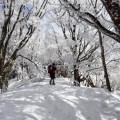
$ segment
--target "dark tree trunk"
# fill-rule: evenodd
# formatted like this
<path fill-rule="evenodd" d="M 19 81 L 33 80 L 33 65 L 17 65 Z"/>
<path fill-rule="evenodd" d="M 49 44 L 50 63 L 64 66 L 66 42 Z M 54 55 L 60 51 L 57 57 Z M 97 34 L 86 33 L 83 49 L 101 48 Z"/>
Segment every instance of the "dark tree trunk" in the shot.
<path fill-rule="evenodd" d="M 107 89 L 111 92 L 111 88 L 108 75 L 107 68 L 105 60 L 104 49 L 102 40 L 102 36 L 100 31 L 98 31 L 99 35 L 99 39 L 101 51 L 101 56 L 103 67 L 104 72 L 104 76 L 106 80 Z"/>
<path fill-rule="evenodd" d="M 74 85 L 76 86 L 80 86 L 79 75 L 79 71 L 76 65 L 74 65 Z"/>
<path fill-rule="evenodd" d="M 120 34 L 120 7 L 119 0 L 118 1 L 112 0 L 101 0 L 103 4 L 108 12 L 113 22 L 118 33 Z"/>

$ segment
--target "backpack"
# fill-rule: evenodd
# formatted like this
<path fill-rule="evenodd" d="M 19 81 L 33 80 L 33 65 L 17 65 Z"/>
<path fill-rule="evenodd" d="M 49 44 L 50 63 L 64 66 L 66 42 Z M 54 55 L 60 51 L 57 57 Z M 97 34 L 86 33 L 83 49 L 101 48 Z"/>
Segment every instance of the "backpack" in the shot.
<path fill-rule="evenodd" d="M 54 66 L 50 65 L 48 67 L 48 73 L 51 73 L 53 69 L 53 67 Z"/>
<path fill-rule="evenodd" d="M 48 73 L 50 74 L 54 73 L 52 74 L 55 74 L 56 68 L 56 67 L 51 65 L 49 66 L 48 67 Z"/>

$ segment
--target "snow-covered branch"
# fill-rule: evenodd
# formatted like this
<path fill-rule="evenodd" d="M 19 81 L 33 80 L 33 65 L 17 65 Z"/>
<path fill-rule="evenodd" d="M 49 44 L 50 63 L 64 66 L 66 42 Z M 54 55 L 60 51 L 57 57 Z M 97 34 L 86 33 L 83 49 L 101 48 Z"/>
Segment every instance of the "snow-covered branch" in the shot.
<path fill-rule="evenodd" d="M 76 15 L 76 19 L 79 19 L 87 23 L 93 27 L 96 27 L 94 28 L 98 29 L 103 33 L 108 36 L 112 38 L 118 42 L 120 43 L 120 35 L 109 30 L 104 27 L 96 17 L 88 12 L 81 12 L 77 9 L 76 8 L 75 6 L 70 3 L 66 0 L 62 0 L 63 2 L 64 7 L 65 5 L 65 9 L 70 10 L 75 13 L 73 14 Z"/>

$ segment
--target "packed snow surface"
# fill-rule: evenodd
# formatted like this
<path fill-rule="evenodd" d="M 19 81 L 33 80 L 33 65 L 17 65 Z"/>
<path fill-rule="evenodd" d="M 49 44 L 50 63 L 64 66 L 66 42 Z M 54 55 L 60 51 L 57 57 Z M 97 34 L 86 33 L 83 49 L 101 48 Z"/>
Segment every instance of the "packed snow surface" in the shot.
<path fill-rule="evenodd" d="M 8 92 L 1 94 L 0 95 L 0 120 L 120 120 L 120 91 L 116 91 L 112 93 L 110 93 L 103 89 L 98 88 L 94 88 L 78 87 L 72 86 L 71 82 L 67 79 L 61 78 L 56 78 L 56 85 L 49 85 L 49 79 L 46 79 L 41 82 L 36 82 L 27 84 L 20 87 L 15 87 L 15 85 L 13 85 L 14 89 L 9 90 Z M 12 88 L 12 84 L 11 87 Z"/>

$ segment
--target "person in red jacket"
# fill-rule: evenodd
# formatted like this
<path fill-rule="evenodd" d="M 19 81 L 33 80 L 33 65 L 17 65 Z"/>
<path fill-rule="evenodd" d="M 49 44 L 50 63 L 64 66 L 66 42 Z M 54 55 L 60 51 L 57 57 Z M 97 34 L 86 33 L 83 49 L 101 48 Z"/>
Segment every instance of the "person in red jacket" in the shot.
<path fill-rule="evenodd" d="M 54 62 L 53 64 L 48 66 L 48 72 L 50 76 L 51 80 L 50 78 L 50 85 L 55 85 L 55 77 L 56 67 Z"/>

